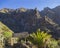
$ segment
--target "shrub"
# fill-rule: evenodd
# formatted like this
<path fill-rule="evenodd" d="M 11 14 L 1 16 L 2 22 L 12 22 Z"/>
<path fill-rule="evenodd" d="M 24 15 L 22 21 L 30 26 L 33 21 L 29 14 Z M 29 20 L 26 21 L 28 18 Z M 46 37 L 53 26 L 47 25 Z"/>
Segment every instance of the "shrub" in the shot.
<path fill-rule="evenodd" d="M 59 48 L 58 41 L 54 40 L 56 39 L 51 39 L 50 43 L 48 44 L 48 48 Z"/>
<path fill-rule="evenodd" d="M 28 40 L 32 42 L 33 44 L 37 45 L 38 48 L 42 48 L 48 43 L 50 38 L 51 38 L 51 35 L 47 35 L 49 34 L 42 32 L 44 31 L 41 31 L 38 29 L 35 34 L 34 32 L 31 34 L 30 35 L 28 38 Z"/>
<path fill-rule="evenodd" d="M 9 46 L 10 44 L 9 43 L 12 36 L 12 32 L 3 32 L 4 40 L 4 42 L 5 46 Z"/>
<path fill-rule="evenodd" d="M 4 37 L 7 38 L 11 38 L 12 36 L 12 32 L 3 32 Z"/>
<path fill-rule="evenodd" d="M 59 48 L 60 46 L 60 40 L 59 38 L 58 42 Z"/>

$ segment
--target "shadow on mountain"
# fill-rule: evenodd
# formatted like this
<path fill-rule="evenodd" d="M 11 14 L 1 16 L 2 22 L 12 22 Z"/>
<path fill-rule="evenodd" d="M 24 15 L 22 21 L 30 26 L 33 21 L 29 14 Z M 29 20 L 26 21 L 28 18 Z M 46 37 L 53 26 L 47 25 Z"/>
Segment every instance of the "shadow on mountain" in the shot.
<path fill-rule="evenodd" d="M 35 30 L 39 27 L 37 27 L 37 23 L 40 18 L 39 10 L 38 12 L 37 9 L 29 9 L 31 10 L 27 9 L 27 10 L 23 8 L 14 10 L 10 10 L 5 8 L 1 10 L 0 11 L 0 21 L 7 26 L 8 26 L 8 29 L 9 27 L 12 31 L 17 32 L 30 32 L 37 31 Z"/>
<path fill-rule="evenodd" d="M 34 32 L 39 28 L 43 31 L 45 31 L 53 35 L 53 37 L 58 38 L 60 38 L 60 21 L 59 23 L 60 17 L 59 18 L 60 14 L 60 11 L 57 11 L 57 9 L 58 7 L 53 9 L 51 9 L 47 7 L 48 8 L 46 8 L 40 12 L 40 11 L 37 10 L 37 8 L 33 9 L 29 9 L 21 8 L 13 10 L 14 9 L 9 9 L 5 8 L 1 10 L 0 11 L 0 21 L 13 31 L 16 33 L 21 32 L 30 32 L 28 33 Z M 56 10 L 55 11 L 55 9 L 56 9 Z M 58 14 L 58 12 L 59 12 L 59 13 Z M 59 7 L 59 8 L 60 8 L 60 7 Z"/>

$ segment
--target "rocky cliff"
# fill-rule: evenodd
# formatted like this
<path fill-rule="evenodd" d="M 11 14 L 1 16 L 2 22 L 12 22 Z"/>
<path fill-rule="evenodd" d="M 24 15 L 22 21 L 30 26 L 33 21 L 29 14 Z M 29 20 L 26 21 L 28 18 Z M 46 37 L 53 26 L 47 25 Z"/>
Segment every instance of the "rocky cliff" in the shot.
<path fill-rule="evenodd" d="M 38 8 L 32 9 L 19 8 L 17 9 L 9 9 L 5 8 L 0 10 L 0 21 L 4 23 L 2 24 L 4 24 L 9 27 L 12 31 L 17 32 L 22 32 L 26 31 L 30 33 L 34 31 L 36 31 L 36 29 L 40 28 L 40 29 L 45 31 L 53 35 L 53 37 L 58 38 L 60 38 L 60 21 L 59 23 L 60 17 L 60 6 L 56 6 L 58 7 L 51 9 L 47 7 L 43 9 L 45 10 L 40 11 L 36 9 Z"/>

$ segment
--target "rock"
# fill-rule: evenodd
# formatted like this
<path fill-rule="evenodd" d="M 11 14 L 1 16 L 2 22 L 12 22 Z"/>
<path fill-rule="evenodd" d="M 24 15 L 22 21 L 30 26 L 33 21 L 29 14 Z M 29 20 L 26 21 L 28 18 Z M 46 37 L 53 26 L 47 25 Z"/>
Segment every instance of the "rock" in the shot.
<path fill-rule="evenodd" d="M 39 28 L 42 30 L 47 32 L 53 35 L 53 37 L 60 38 L 60 20 L 59 22 L 60 18 L 60 6 L 57 7 L 52 9 L 48 8 L 48 7 L 41 11 L 37 10 L 37 8 L 33 9 L 17 8 L 19 9 L 9 9 L 5 8 L 0 10 L 0 21 L 13 31 L 16 33 L 19 32 L 27 32 L 31 33 L 34 32 Z M 45 16 L 46 16 L 46 17 L 45 18 Z"/>

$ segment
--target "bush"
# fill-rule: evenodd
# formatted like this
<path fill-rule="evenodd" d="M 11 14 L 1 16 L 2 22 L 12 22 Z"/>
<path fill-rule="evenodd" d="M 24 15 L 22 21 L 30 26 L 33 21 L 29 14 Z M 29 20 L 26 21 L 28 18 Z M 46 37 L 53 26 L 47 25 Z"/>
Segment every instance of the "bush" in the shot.
<path fill-rule="evenodd" d="M 12 32 L 3 32 L 4 37 L 7 38 L 11 38 L 12 36 Z"/>
<path fill-rule="evenodd" d="M 56 39 L 51 39 L 50 43 L 48 44 L 48 48 L 59 48 L 58 41 L 54 40 Z"/>
<path fill-rule="evenodd" d="M 11 44 L 9 42 L 12 36 L 12 32 L 3 32 L 4 40 L 4 42 L 5 46 L 9 46 Z"/>
<path fill-rule="evenodd" d="M 58 41 L 58 45 L 60 46 L 60 38 Z"/>
<path fill-rule="evenodd" d="M 30 35 L 28 38 L 28 40 L 32 42 L 33 44 L 37 45 L 38 48 L 42 48 L 46 46 L 49 41 L 51 37 L 51 35 L 47 35 L 49 34 L 42 32 L 44 31 L 41 31 L 38 29 L 35 34 L 34 32 L 31 34 Z"/>

